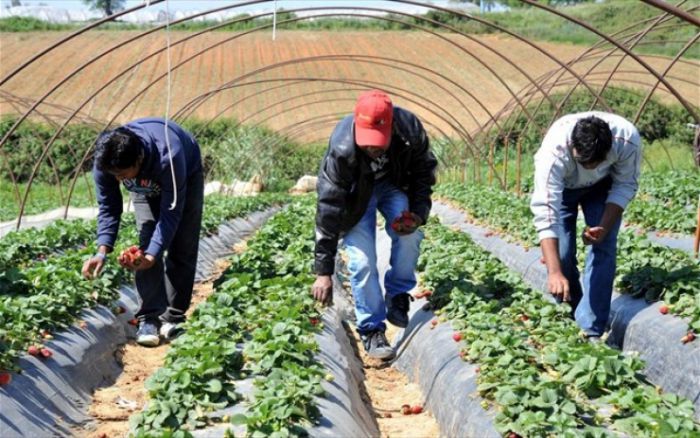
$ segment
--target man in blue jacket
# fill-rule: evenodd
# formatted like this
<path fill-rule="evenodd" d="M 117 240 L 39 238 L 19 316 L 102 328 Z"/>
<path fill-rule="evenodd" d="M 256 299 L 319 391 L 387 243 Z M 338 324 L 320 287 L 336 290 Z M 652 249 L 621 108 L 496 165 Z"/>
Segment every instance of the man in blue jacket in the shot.
<path fill-rule="evenodd" d="M 185 319 L 185 312 L 190 306 L 197 259 L 203 204 L 203 172 L 199 145 L 191 135 L 175 123 L 159 118 L 145 118 L 136 120 L 114 130 L 103 133 L 96 142 L 93 174 L 96 184 L 99 207 L 97 241 L 99 246 L 98 253 L 85 262 L 81 273 L 87 278 L 95 278 L 102 270 L 107 254 L 113 250 L 117 237 L 123 206 L 120 182 L 129 193 L 133 202 L 139 236 L 139 246 L 144 254 L 143 261 L 138 265 L 127 266 L 135 271 L 136 287 L 141 299 L 141 307 L 136 316 L 139 321 L 136 341 L 143 346 L 158 346 L 161 336 L 168 340 L 179 333 L 179 326 Z"/>

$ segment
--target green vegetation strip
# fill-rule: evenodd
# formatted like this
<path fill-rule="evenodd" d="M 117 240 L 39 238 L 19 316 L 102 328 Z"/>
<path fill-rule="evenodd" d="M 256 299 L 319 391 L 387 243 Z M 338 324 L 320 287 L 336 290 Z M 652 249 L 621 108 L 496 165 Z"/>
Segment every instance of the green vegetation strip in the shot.
<path fill-rule="evenodd" d="M 684 252 L 653 243 L 630 229 L 624 229 L 619 232 L 618 241 L 617 274 L 615 286 L 617 291 L 652 302 L 662 299 L 669 305 L 671 312 L 690 319 L 690 328 L 695 331 L 700 331 L 700 304 L 696 297 L 700 287 L 700 264 Z M 438 186 L 436 193 L 454 202 L 468 211 L 471 216 L 488 226 L 504 232 L 527 246 L 534 246 L 537 240 L 527 199 L 490 187 L 451 183 Z M 585 253 L 580 247 L 579 255 L 582 260 Z"/>
<path fill-rule="evenodd" d="M 85 281 L 80 272 L 84 260 L 96 252 L 95 238 L 96 222 L 79 220 L 73 221 L 60 221 L 42 229 L 28 229 L 10 233 L 0 241 L 0 371 L 19 371 L 15 360 L 27 351 L 29 345 L 38 345 L 52 338 L 52 334 L 71 325 L 84 309 L 93 307 L 99 304 L 110 306 L 119 296 L 119 286 L 132 278 L 130 273 L 120 268 L 116 262 L 116 257 L 120 252 L 138 241 L 134 215 L 123 215 L 120 232 L 120 242 L 109 256 L 102 275 L 94 281 Z M 258 197 L 242 198 L 228 198 L 216 195 L 206 198 L 203 222 L 210 227 L 201 231 L 210 233 L 221 223 L 282 202 L 286 196 L 273 194 Z"/>
<path fill-rule="evenodd" d="M 700 427 L 693 419 L 694 408 L 691 401 L 669 394 L 663 394 L 660 389 L 649 385 L 639 373 L 644 367 L 643 362 L 634 356 L 624 355 L 602 343 L 590 343 L 582 337 L 578 328 L 568 315 L 570 309 L 566 306 L 557 306 L 545 300 L 540 292 L 528 288 L 517 275 L 463 234 L 434 223 L 427 225 L 419 266 L 424 284 L 434 291 L 431 300 L 435 306 L 443 307 L 439 312 L 449 319 L 467 345 L 461 353 L 464 359 L 478 364 L 478 392 L 485 400 L 481 405 L 486 410 L 493 404 L 498 412 L 495 420 L 496 428 L 506 436 L 541 437 L 593 437 L 616 436 L 622 433 L 637 437 L 698 436 Z"/>
<path fill-rule="evenodd" d="M 638 225 L 646 229 L 675 232 L 689 235 L 694 233 L 696 226 L 696 211 L 700 195 L 700 171 L 695 170 L 683 171 L 678 170 L 665 172 L 645 172 L 640 179 L 640 187 L 638 196 L 631 203 L 625 213 L 625 221 Z"/>
<path fill-rule="evenodd" d="M 319 349 L 313 335 L 321 329 L 320 315 L 308 291 L 313 279 L 312 273 L 314 198 L 308 197 L 296 201 L 270 219 L 248 243 L 245 253 L 233 257 L 231 265 L 216 283 L 214 294 L 197 308 L 186 324 L 186 332 L 172 344 L 163 367 L 148 380 L 149 400 L 147 408 L 130 419 L 136 437 L 169 436 L 189 436 L 191 430 L 209 425 L 214 421 L 206 415 L 212 411 L 236 404 L 241 398 L 235 391 L 235 381 L 251 375 L 255 377 L 255 390 L 246 414 L 235 415 L 229 420 L 235 424 L 245 424 L 250 437 L 283 437 L 305 435 L 304 428 L 318 418 L 318 412 L 312 397 L 322 394 L 321 382 L 325 372 L 313 356 Z"/>

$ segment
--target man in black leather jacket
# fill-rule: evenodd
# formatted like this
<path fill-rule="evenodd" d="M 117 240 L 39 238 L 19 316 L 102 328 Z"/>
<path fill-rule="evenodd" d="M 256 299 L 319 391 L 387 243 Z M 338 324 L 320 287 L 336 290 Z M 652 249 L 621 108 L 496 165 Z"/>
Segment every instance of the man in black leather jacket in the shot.
<path fill-rule="evenodd" d="M 328 303 L 332 302 L 332 280 L 338 243 L 341 237 L 349 258 L 348 266 L 355 303 L 358 330 L 366 350 L 371 357 L 386 359 L 393 356 L 394 352 L 385 336 L 385 318 L 394 325 L 405 328 L 408 324 L 409 291 L 416 286 L 415 270 L 423 233 L 417 228 L 426 222 L 431 208 L 431 197 L 437 161 L 429 148 L 429 140 L 421 123 L 415 115 L 404 109 L 393 106 L 389 97 L 381 91 L 372 90 L 362 94 L 358 99 L 354 114 L 346 117 L 336 127 L 330 138 L 329 146 L 320 168 L 317 187 L 318 199 L 316 222 L 315 271 L 317 278 L 312 288 L 315 299 Z M 380 287 L 376 251 L 376 213 L 378 209 L 386 221 L 386 231 L 392 240 L 391 265 L 385 276 L 386 303 Z"/>

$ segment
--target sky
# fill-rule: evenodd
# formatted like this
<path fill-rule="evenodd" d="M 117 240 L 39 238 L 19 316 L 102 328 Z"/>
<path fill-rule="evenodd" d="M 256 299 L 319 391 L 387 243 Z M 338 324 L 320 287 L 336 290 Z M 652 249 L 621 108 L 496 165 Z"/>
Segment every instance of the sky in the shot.
<path fill-rule="evenodd" d="M 278 8 L 292 9 L 296 8 L 322 5 L 327 6 L 353 6 L 384 7 L 388 9 L 398 9 L 399 4 L 381 0 L 277 0 Z M 230 4 L 240 3 L 240 1 L 232 0 L 169 0 L 169 7 L 171 11 L 176 10 L 186 11 L 191 10 L 206 10 Z M 87 7 L 82 0 L 21 0 L 22 6 L 34 6 L 43 5 L 72 10 L 79 10 Z M 241 8 L 241 12 L 271 8 L 274 2 L 268 2 L 262 4 Z M 450 4 L 449 0 L 417 0 L 424 3 L 431 3 L 435 5 L 444 6 Z M 126 7 L 132 7 L 144 3 L 144 0 L 127 0 Z M 0 8 L 5 8 L 11 4 L 11 0 L 0 0 Z M 165 9 L 164 2 L 153 7 L 157 9 Z"/>

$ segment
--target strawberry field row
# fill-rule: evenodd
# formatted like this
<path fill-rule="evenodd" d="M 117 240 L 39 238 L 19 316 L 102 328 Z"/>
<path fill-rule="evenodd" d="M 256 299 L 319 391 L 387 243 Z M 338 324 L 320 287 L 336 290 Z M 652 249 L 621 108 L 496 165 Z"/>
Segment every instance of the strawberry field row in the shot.
<path fill-rule="evenodd" d="M 215 285 L 215 293 L 197 308 L 186 324 L 186 333 L 174 342 L 167 356 L 165 364 L 147 383 L 150 398 L 147 408 L 130 420 L 136 436 L 189 436 L 190 430 L 208 425 L 213 421 L 208 416 L 211 412 L 237 403 L 241 397 L 235 390 L 236 381 L 250 376 L 254 377 L 255 390 L 245 412 L 229 419 L 233 424 L 245 424 L 249 435 L 256 437 L 303 435 L 303 428 L 310 425 L 319 414 L 311 398 L 322 393 L 321 382 L 324 377 L 324 370 L 313 357 L 319 347 L 313 336 L 320 328 L 320 316 L 307 290 L 312 279 L 313 230 L 314 204 L 312 199 L 306 198 L 295 202 L 269 220 L 248 243 L 245 253 L 232 257 L 230 266 Z"/>
<path fill-rule="evenodd" d="M 693 419 L 693 403 L 671 394 L 664 394 L 646 382 L 640 374 L 644 364 L 633 355 L 627 356 L 601 343 L 590 343 L 582 337 L 578 328 L 568 315 L 570 309 L 547 302 L 540 292 L 530 289 L 513 273 L 464 234 L 431 223 L 426 229 L 426 236 L 419 264 L 423 283 L 434 291 L 430 300 L 458 331 L 454 339 L 467 341 L 462 357 L 478 365 L 478 392 L 485 400 L 481 407 L 488 409 L 494 404 L 497 410 L 496 427 L 502 434 L 514 436 L 580 436 L 591 437 L 614 436 L 623 433 L 638 437 L 697 436 L 700 429 Z"/>
<path fill-rule="evenodd" d="M 115 255 L 138 240 L 134 215 L 123 215 L 120 231 L 120 242 L 110 256 L 100 277 L 92 282 L 83 279 L 80 271 L 83 261 L 98 250 L 94 242 L 96 221 L 62 221 L 40 230 L 34 229 L 22 230 L 5 236 L 0 242 L 0 253 L 6 263 L 0 281 L 2 292 L 0 299 L 0 372 L 16 370 L 15 359 L 26 352 L 30 345 L 40 346 L 43 341 L 52 338 L 51 334 L 72 324 L 83 309 L 91 308 L 98 304 L 111 305 L 118 297 L 118 287 L 131 278 L 131 274 L 119 268 L 114 261 Z M 228 198 L 221 196 L 206 197 L 203 221 L 213 225 L 215 219 L 221 222 L 265 208 L 280 201 L 282 197 L 273 195 L 250 198 Z M 210 225 L 209 233 L 216 227 Z"/>
<path fill-rule="evenodd" d="M 629 229 L 621 229 L 618 238 L 617 275 L 615 285 L 619 292 L 645 299 L 650 302 L 662 299 L 670 306 L 671 313 L 690 318 L 690 329 L 700 331 L 700 305 L 695 297 L 700 289 L 700 264 L 684 252 L 653 243 Z M 537 240 L 527 199 L 492 188 L 474 185 L 445 184 L 440 186 L 437 192 L 442 196 L 456 203 L 467 210 L 471 216 L 491 227 L 498 229 L 527 246 L 533 246 Z M 585 254 L 580 247 L 579 254 L 581 260 Z"/>

